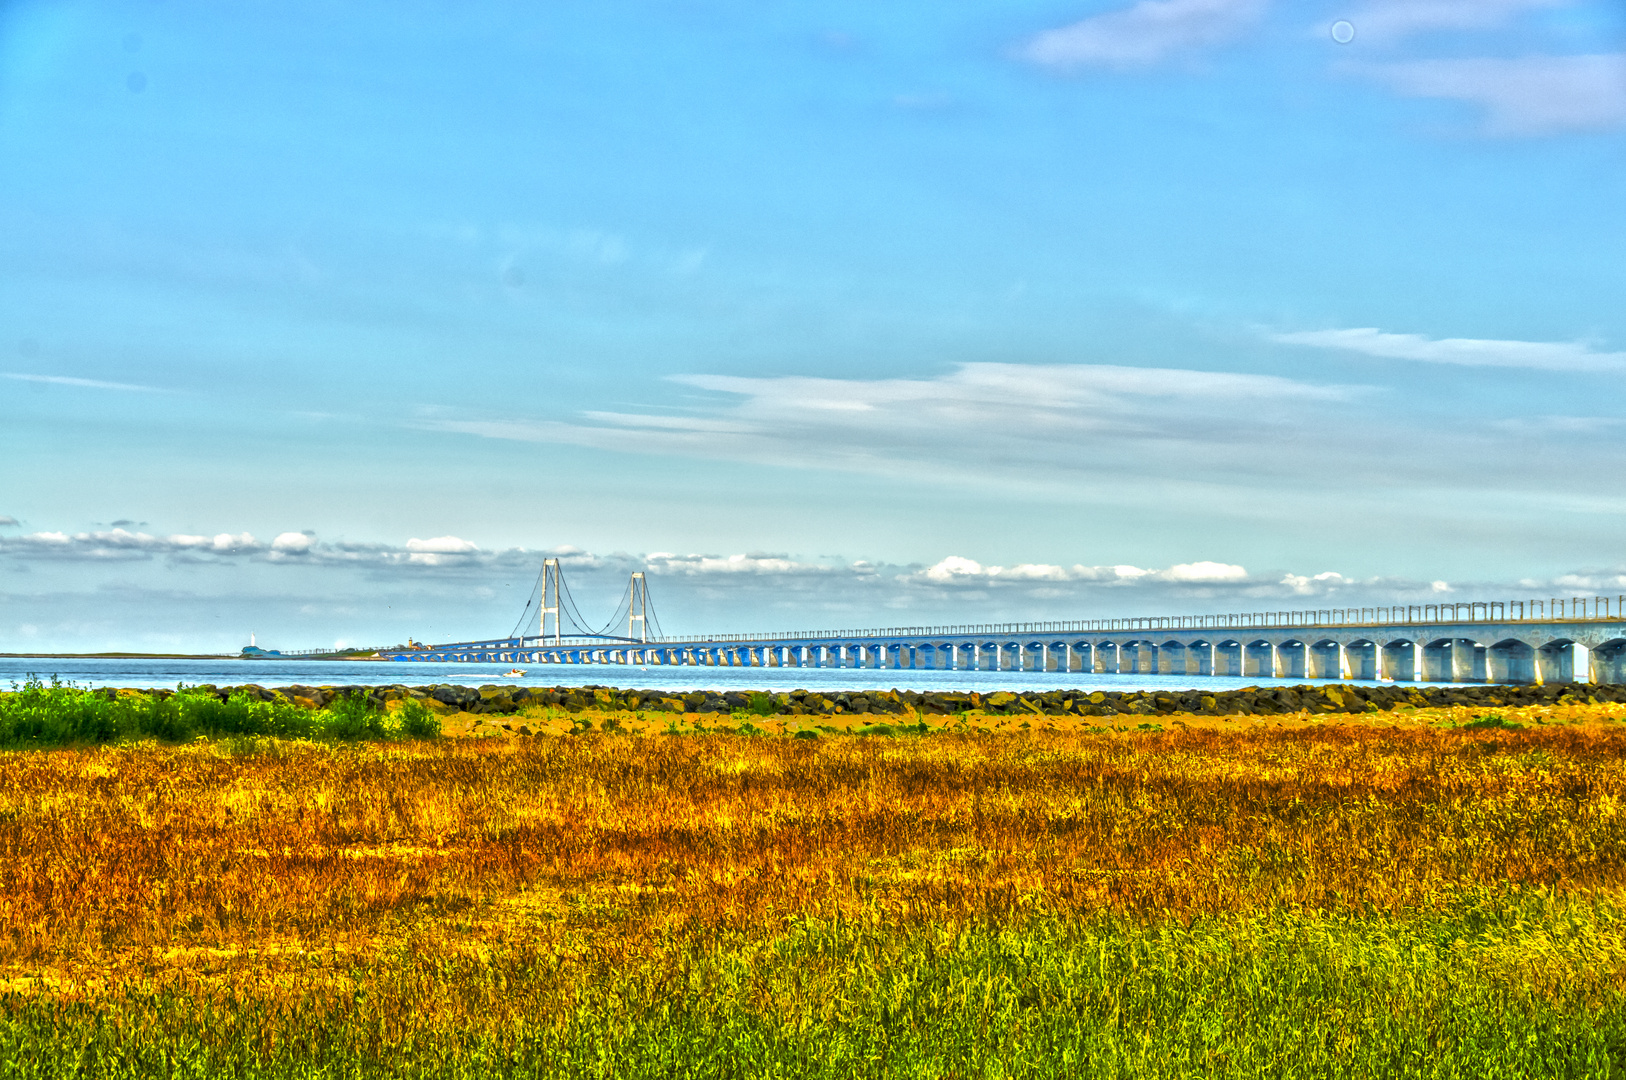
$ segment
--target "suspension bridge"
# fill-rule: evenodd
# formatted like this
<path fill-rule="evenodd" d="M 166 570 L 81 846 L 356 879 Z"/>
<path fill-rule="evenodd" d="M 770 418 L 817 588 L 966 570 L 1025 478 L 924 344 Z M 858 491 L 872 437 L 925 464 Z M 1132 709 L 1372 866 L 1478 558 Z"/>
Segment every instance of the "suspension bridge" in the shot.
<path fill-rule="evenodd" d="M 588 624 L 570 594 L 557 559 L 547 559 L 512 634 L 502 638 L 378 651 L 388 660 L 535 664 L 1052 672 L 1297 679 L 1523 683 L 1574 682 L 1626 683 L 1626 596 L 1541 599 L 1067 621 L 951 625 L 689 636 L 663 635 L 643 572 L 634 572 L 616 611 L 605 624 Z"/>

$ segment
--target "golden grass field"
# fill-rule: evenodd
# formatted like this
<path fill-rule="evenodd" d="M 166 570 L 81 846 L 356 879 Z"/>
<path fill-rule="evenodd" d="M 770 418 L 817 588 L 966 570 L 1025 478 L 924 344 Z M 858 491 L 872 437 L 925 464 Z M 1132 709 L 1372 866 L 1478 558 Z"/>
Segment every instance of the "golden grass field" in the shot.
<path fill-rule="evenodd" d="M 932 717 L 926 735 L 791 737 L 801 718 L 757 718 L 762 737 L 704 731 L 738 718 L 533 711 L 513 716 L 446 716 L 447 738 L 435 742 L 338 744 L 254 738 L 0 754 L 0 983 L 6 1005 L 0 1062 L 11 1075 L 58 1075 L 65 1061 L 96 1075 L 1293 1075 L 1610 1075 L 1626 1061 L 1626 706 L 1498 710 L 1521 730 L 1451 728 L 1472 718 L 1443 708 L 1359 717 L 1157 718 L 1162 731 L 1090 729 L 1089 718 Z"/>
<path fill-rule="evenodd" d="M 596 706 L 578 713 L 559 706 L 528 706 L 513 714 L 476 714 L 430 702 L 429 706 L 440 716 L 443 732 L 450 736 L 504 736 L 520 734 L 565 735 L 588 728 L 638 734 L 683 733 L 733 733 L 744 720 L 768 734 L 782 735 L 803 732 L 861 732 L 875 724 L 920 724 L 934 732 L 968 734 L 1031 732 L 1100 733 L 1170 728 L 1239 731 L 1333 726 L 1374 727 L 1382 729 L 1459 727 L 1490 716 L 1501 716 L 1507 723 L 1524 726 L 1607 724 L 1626 720 L 1626 703 L 1545 703 L 1540 705 L 1421 707 L 1403 706 L 1397 710 L 1359 714 L 1299 712 L 1265 716 L 1191 714 L 1101 717 L 1058 715 L 1027 715 L 974 709 L 960 714 L 937 715 L 915 709 L 902 716 L 852 713 L 795 716 L 782 713 L 768 716 L 652 712 Z"/>

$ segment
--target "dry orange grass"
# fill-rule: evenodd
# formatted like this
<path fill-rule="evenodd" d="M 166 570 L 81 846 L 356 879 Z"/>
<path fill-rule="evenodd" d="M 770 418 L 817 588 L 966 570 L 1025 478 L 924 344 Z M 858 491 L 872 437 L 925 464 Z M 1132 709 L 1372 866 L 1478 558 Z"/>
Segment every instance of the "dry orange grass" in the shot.
<path fill-rule="evenodd" d="M 1019 737 L 787 738 L 607 736 L 350 747 L 303 744 L 144 746 L 0 755 L 0 977 L 13 990 L 81 998 L 170 984 L 274 999 L 352 992 L 358 971 L 416 973 L 420 995 L 438 994 L 421 962 L 478 962 L 519 949 L 547 970 L 524 993 L 558 1003 L 594 971 L 635 969 L 685 943 L 772 938 L 798 919 L 843 919 L 890 927 L 992 925 L 1037 915 L 1076 919 L 1098 911 L 1157 918 L 1294 909 L 1400 912 L 1439 905 L 1465 893 L 1516 887 L 1617 896 L 1626 880 L 1626 735 L 1604 727 L 1481 733 L 1304 726 L 1223 732 L 1184 730 L 1126 736 L 1036 732 Z M 497 986 L 455 1006 L 466 1013 L 518 989 Z"/>
<path fill-rule="evenodd" d="M 1399 728 L 1461 726 L 1488 715 L 1498 715 L 1514 725 L 1607 725 L 1626 721 L 1626 703 L 1592 703 L 1489 706 L 1404 707 L 1361 714 L 1329 714 L 1304 711 L 1263 716 L 1175 713 L 1167 715 L 1122 714 L 1104 717 L 970 711 L 955 715 L 933 714 L 910 708 L 901 715 L 868 714 L 733 716 L 726 713 L 685 714 L 592 707 L 576 713 L 557 706 L 528 706 L 511 715 L 463 713 L 454 707 L 434 706 L 448 736 L 502 736 L 526 732 L 540 735 L 563 735 L 586 727 L 602 731 L 608 722 L 613 730 L 635 734 L 733 732 L 744 719 L 770 734 L 794 734 L 799 731 L 858 732 L 873 724 L 921 724 L 931 731 L 964 734 L 1023 733 L 1038 731 L 1081 734 L 1138 730 L 1142 725 L 1236 731 L 1311 726 Z"/>

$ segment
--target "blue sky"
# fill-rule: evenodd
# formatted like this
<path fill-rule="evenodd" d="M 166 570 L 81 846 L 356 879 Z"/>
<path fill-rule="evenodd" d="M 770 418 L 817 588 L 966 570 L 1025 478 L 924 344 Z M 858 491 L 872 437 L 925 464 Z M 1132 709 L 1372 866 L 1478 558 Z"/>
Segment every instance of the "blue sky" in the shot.
<path fill-rule="evenodd" d="M 586 608 L 609 610 L 630 569 L 646 568 L 667 629 L 782 628 L 1357 604 L 1402 597 L 1626 592 L 1626 396 L 1626 8 L 1601 0 L 1164 0 L 983 4 L 204 4 L 12 2 L 0 6 L 0 649 L 235 648 L 250 631 L 287 645 L 455 638 L 508 631 L 545 552 L 560 552 Z"/>

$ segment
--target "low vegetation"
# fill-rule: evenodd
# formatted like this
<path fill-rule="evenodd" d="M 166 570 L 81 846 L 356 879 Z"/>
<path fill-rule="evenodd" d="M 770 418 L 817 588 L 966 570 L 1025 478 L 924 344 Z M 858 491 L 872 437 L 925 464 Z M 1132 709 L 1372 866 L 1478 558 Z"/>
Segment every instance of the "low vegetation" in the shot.
<path fill-rule="evenodd" d="M 299 718 L 181 692 L 163 699 L 209 740 L 180 743 L 106 696 L 121 742 L 0 756 L 0 1056 L 8 1076 L 909 1076 L 1607 1076 L 1626 1071 L 1626 731 L 1613 723 L 1544 724 L 1504 709 L 1494 725 L 1231 721 L 1228 726 L 979 732 L 897 716 L 877 738 L 806 727 L 815 737 L 741 737 L 782 723 L 748 708 L 714 718 L 732 734 L 605 734 L 609 713 L 569 713 L 576 737 L 408 740 L 393 728 L 406 705 L 298 708 L 319 730 L 268 729 Z M 8 732 L 30 733 L 15 696 L 4 707 Z M 526 716 L 472 716 L 488 727 Z"/>
<path fill-rule="evenodd" d="M 256 695 L 246 689 L 220 693 L 213 687 L 180 687 L 177 691 L 92 690 L 32 678 L 0 696 L 0 747 L 26 748 L 109 743 L 147 738 L 174 743 L 191 739 L 252 736 L 353 741 L 363 739 L 433 738 L 440 734 L 440 723 L 433 711 L 419 700 L 406 698 L 392 713 L 382 699 L 364 688 L 330 696 L 320 709 L 276 695 Z"/>

